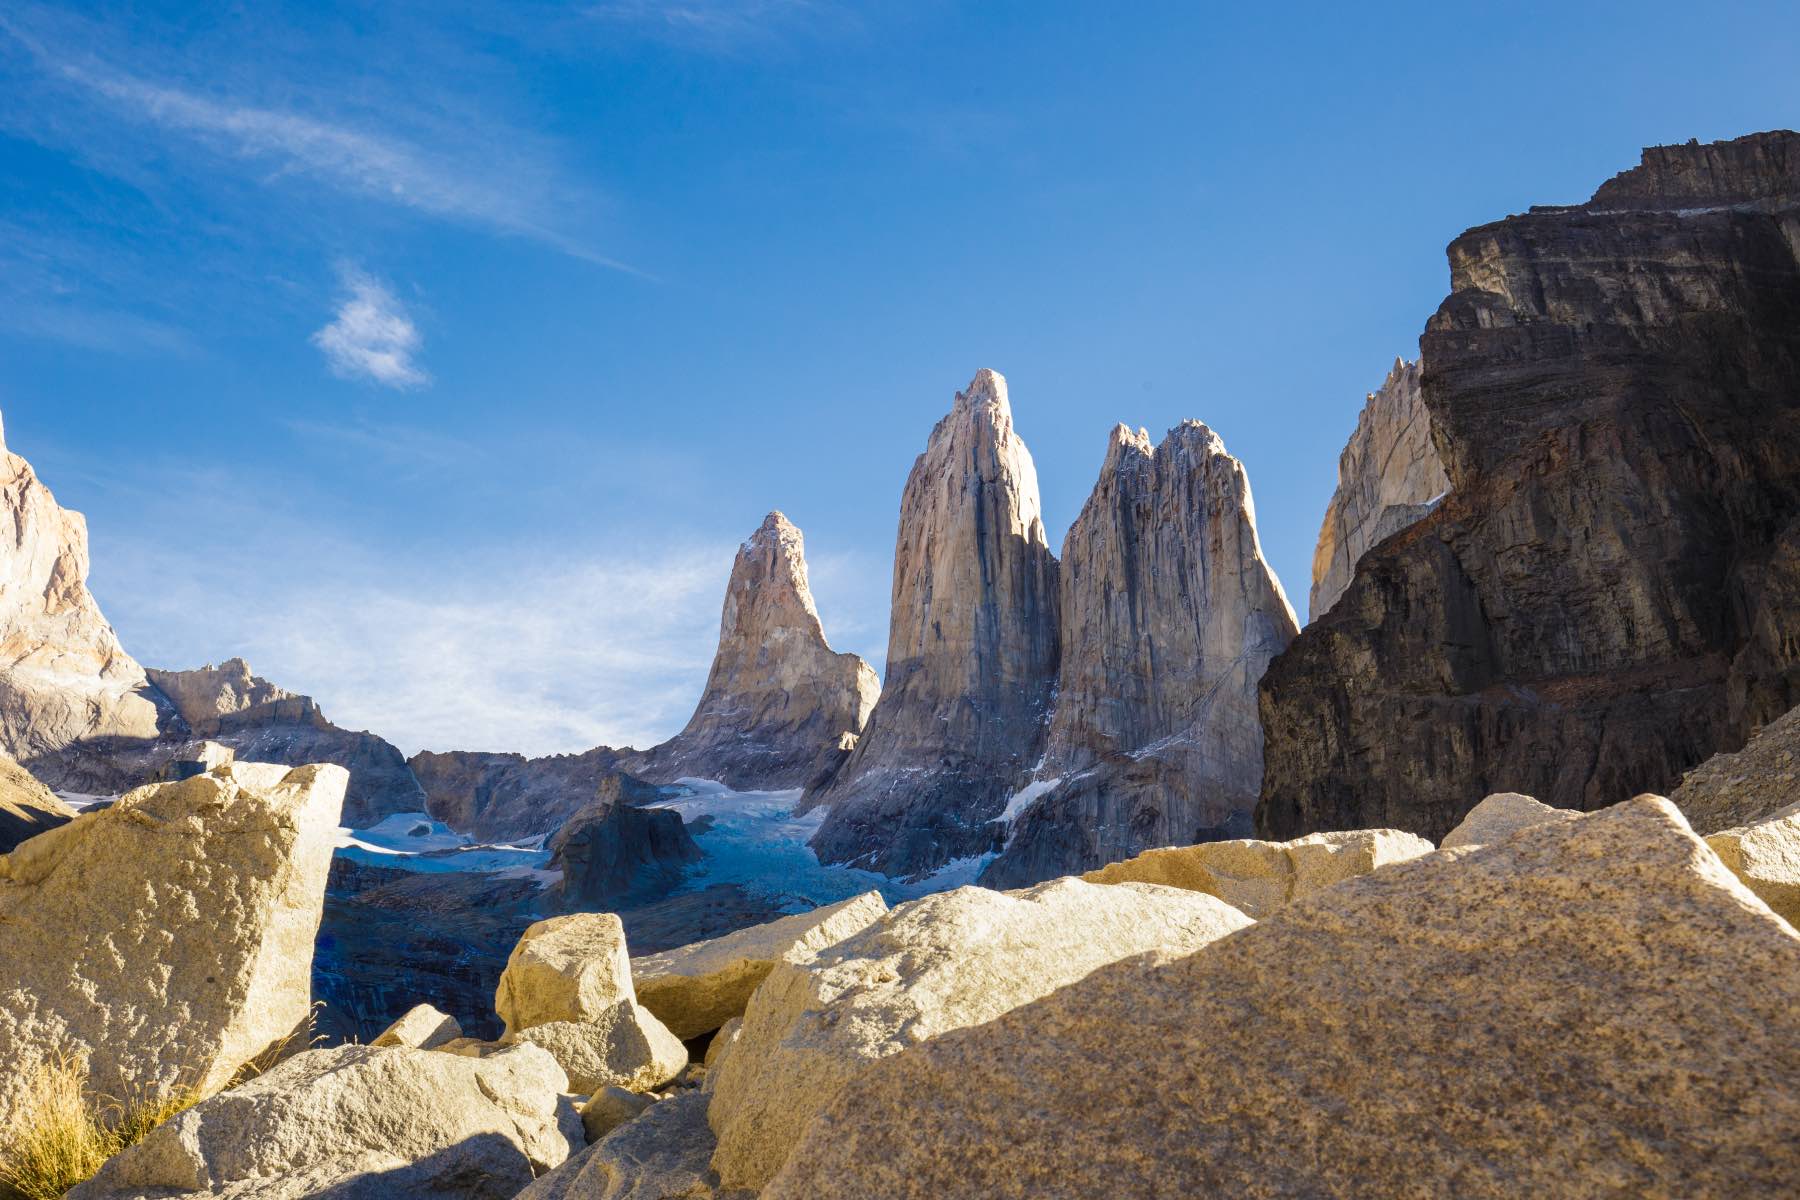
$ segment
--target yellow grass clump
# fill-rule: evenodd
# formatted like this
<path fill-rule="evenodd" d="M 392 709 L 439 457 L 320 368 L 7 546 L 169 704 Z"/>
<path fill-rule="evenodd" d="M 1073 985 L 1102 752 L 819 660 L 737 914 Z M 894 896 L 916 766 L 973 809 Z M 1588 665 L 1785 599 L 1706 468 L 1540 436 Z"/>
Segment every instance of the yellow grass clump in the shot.
<path fill-rule="evenodd" d="M 31 1073 L 27 1100 L 15 1110 L 13 1124 L 0 1143 L 0 1200 L 57 1200 L 70 1189 L 93 1175 L 108 1159 L 200 1100 L 198 1091 L 185 1090 L 153 1102 L 123 1103 L 97 1097 L 88 1092 L 86 1064 L 77 1057 L 62 1057 L 40 1063 Z"/>

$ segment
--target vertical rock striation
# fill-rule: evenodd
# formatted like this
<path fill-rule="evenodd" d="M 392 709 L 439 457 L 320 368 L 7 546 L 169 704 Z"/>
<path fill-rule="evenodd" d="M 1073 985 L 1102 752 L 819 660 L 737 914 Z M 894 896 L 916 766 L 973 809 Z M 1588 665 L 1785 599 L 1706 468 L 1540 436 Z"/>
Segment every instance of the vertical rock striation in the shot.
<path fill-rule="evenodd" d="M 1466 232 L 1449 246 L 1453 290 L 1422 335 L 1422 394 L 1453 490 L 1428 517 L 1366 553 L 1344 595 L 1269 668 L 1262 695 L 1266 772 L 1256 823 L 1267 837 L 1285 838 L 1320 829 L 1393 826 L 1441 839 L 1482 796 L 1511 790 L 1562 808 L 1590 809 L 1642 791 L 1666 791 L 1689 768 L 1800 701 L 1800 135 L 1778 131 L 1721 143 L 1656 148 L 1583 205 L 1540 209 Z"/>
<path fill-rule="evenodd" d="M 1212 430 L 1190 420 L 1172 429 L 1156 448 L 1144 432 L 1115 427 L 1095 490 L 1065 539 L 1060 575 L 1061 657 L 1055 712 L 1027 807 L 1013 817 L 1005 850 L 981 877 L 993 886 L 1012 887 L 1094 868 L 1156 846 L 1192 843 L 1233 820 L 1246 825 L 1262 781 L 1262 733 L 1257 711 L 1257 684 L 1268 664 L 1297 634 L 1292 610 L 1259 545 L 1247 472 Z"/>
<path fill-rule="evenodd" d="M 1380 389 L 1369 395 L 1351 437 L 1339 459 L 1337 487 L 1326 510 L 1313 560 L 1308 620 L 1315 620 L 1328 611 L 1350 583 L 1357 562 L 1370 548 L 1422 518 L 1451 487 L 1432 439 L 1430 415 L 1421 395 L 1421 364 L 1397 359 Z"/>
<path fill-rule="evenodd" d="M 771 512 L 738 551 L 726 592 L 718 648 L 702 698 L 686 727 L 674 738 L 626 762 L 625 770 L 653 782 L 670 782 L 689 775 L 713 779 L 737 790 L 795 788 L 810 782 L 821 756 L 835 750 L 844 735 L 860 733 L 881 687 L 875 673 L 858 655 L 831 651 L 809 588 L 802 533 L 781 512 Z"/>
<path fill-rule="evenodd" d="M 904 488 L 896 549 L 885 687 L 857 747 L 829 783 L 810 789 L 802 804 L 831 806 L 812 844 L 825 862 L 850 862 L 889 874 L 908 875 L 997 848 L 995 818 L 1040 754 L 1058 660 L 1057 564 L 1046 543 L 1033 460 L 1014 431 L 1004 378 L 982 369 L 933 431 Z"/>

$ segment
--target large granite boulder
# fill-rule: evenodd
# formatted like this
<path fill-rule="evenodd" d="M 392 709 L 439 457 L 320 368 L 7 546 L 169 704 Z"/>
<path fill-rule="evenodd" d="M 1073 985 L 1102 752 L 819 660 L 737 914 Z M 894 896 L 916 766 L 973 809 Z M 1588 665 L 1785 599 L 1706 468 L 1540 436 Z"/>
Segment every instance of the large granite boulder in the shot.
<path fill-rule="evenodd" d="M 1432 438 L 1430 413 L 1421 396 L 1421 363 L 1396 359 L 1381 388 L 1367 396 L 1356 427 L 1339 460 L 1336 489 L 1328 504 L 1314 552 L 1308 620 L 1316 620 L 1331 608 L 1352 580 L 1356 564 L 1370 548 L 1422 518 L 1451 486 Z"/>
<path fill-rule="evenodd" d="M 1175 887 L 1211 894 L 1259 920 L 1304 897 L 1390 864 L 1406 861 L 1432 852 L 1435 848 L 1421 837 L 1396 830 L 1362 830 L 1317 834 L 1283 843 L 1248 840 L 1225 840 L 1190 846 L 1155 849 L 1081 876 L 1085 881 L 1102 884 L 1143 883 Z"/>
<path fill-rule="evenodd" d="M 1425 518 L 1366 552 L 1346 592 L 1272 664 L 1262 683 L 1266 773 L 1257 819 L 1260 835 L 1284 839 L 1323 829 L 1395 827 L 1440 840 L 1482 796 L 1512 790 L 1561 808 L 1590 809 L 1623 795 L 1672 788 L 1686 771 L 1800 702 L 1800 206 L 1800 134 L 1779 131 L 1721 143 L 1657 148 L 1581 206 L 1542 208 L 1468 231 L 1449 246 L 1453 290 L 1422 334 L 1422 396 L 1452 490 Z"/>
<path fill-rule="evenodd" d="M 1234 818 L 1248 821 L 1262 782 L 1262 739 L 1256 687 L 1269 661 L 1290 643 L 1298 629 L 1286 597 L 1261 553 L 1247 473 L 1215 433 L 1197 421 L 1186 421 L 1153 447 L 1145 431 L 1114 428 L 1098 482 L 1064 542 L 1060 573 L 1061 654 L 1054 715 L 1034 781 L 1003 813 L 1009 822 L 1004 850 L 981 877 L 989 886 L 1015 887 L 1100 866 L 1155 846 L 1191 844 Z"/>
<path fill-rule="evenodd" d="M 1481 845 L 1502 840 L 1521 830 L 1550 822 L 1574 819 L 1578 813 L 1543 804 L 1531 797 L 1515 793 L 1496 793 L 1485 798 L 1471 810 L 1453 830 L 1441 840 L 1440 847 L 1444 849 Z"/>
<path fill-rule="evenodd" d="M 840 902 L 664 952 L 631 958 L 630 969 L 638 1000 L 681 1039 L 692 1039 L 713 1031 L 743 1013 L 753 993 L 778 962 L 800 962 L 866 928 L 889 911 L 879 892 L 871 892 Z"/>
<path fill-rule="evenodd" d="M 1800 802 L 1751 824 L 1709 834 L 1705 839 L 1708 845 L 1745 885 L 1778 914 L 1793 924 L 1800 926 Z"/>
<path fill-rule="evenodd" d="M 1757 822 L 1800 801 L 1800 707 L 1796 707 L 1758 731 L 1739 752 L 1715 754 L 1688 774 L 1670 797 L 1702 835 Z"/>
<path fill-rule="evenodd" d="M 403 1047 L 346 1046 L 308 1051 L 174 1118 L 108 1162 L 92 1180 L 70 1192 L 70 1200 L 127 1200 L 228 1197 L 232 1200 L 390 1200 L 508 1200 L 582 1146 L 579 1121 L 565 1096 L 566 1077 L 549 1055 L 534 1047 L 516 1047 L 478 1059 Z"/>
<path fill-rule="evenodd" d="M 994 822 L 1041 752 L 1058 659 L 1057 570 L 1042 523 L 1035 466 L 1015 432 L 1004 379 L 982 369 L 934 429 L 903 490 L 895 558 L 885 684 L 861 738 L 829 783 L 806 792 L 801 809 L 829 804 L 829 812 L 812 842 L 821 859 L 904 877 L 998 848 L 1000 828 Z"/>
<path fill-rule="evenodd" d="M 682 815 L 671 809 L 634 807 L 626 802 L 618 787 L 608 788 L 603 784 L 599 799 L 569 820 L 550 842 L 551 867 L 563 874 L 558 888 L 565 905 L 574 908 L 617 908 L 627 903 L 640 903 L 667 895 L 681 883 L 689 867 L 705 856 L 686 829 Z"/>
<path fill-rule="evenodd" d="M 0 754 L 0 853 L 11 852 L 21 842 L 73 819 L 75 810 L 59 798 L 20 765 Z"/>
<path fill-rule="evenodd" d="M 623 1125 L 520 1193 L 517 1200 L 736 1200 L 753 1200 L 751 1193 L 722 1191 L 709 1163 L 716 1142 L 706 1118 L 707 1104 L 705 1095 L 691 1091 L 654 1104 L 644 1115 Z"/>
<path fill-rule="evenodd" d="M 861 731 L 881 689 L 874 671 L 859 656 L 830 650 L 809 588 L 802 533 L 781 512 L 771 512 L 738 551 L 727 587 L 717 651 L 702 696 L 688 724 L 673 739 L 625 761 L 627 770 L 648 780 L 667 783 L 685 777 L 709 778 L 739 790 L 796 788 L 811 782 L 820 754 Z"/>
<path fill-rule="evenodd" d="M 1155 949 L 1194 949 L 1252 923 L 1242 913 L 1211 896 L 1140 884 L 1105 887 L 1066 878 L 1015 894 L 968 887 L 902 904 L 862 932 L 803 961 L 778 963 L 755 993 L 730 1048 L 708 1074 L 709 1120 L 720 1141 L 712 1163 L 727 1186 L 758 1190 L 786 1161 L 812 1118 L 875 1062 L 957 1029 L 983 1023 L 1088 974 L 1098 966 Z"/>
<path fill-rule="evenodd" d="M 151 1102 L 190 1088 L 212 1091 L 305 1024 L 310 1010 L 310 966 L 347 774 L 331 765 L 288 768 L 236 763 L 182 782 L 148 787 L 31 839 L 0 860 L 0 1095 L 0 1127 L 33 1065 L 50 1057 L 72 1055 L 86 1060 L 91 1087 L 100 1095 Z"/>
<path fill-rule="evenodd" d="M 1768 910 L 1707 850 L 1668 801 L 1647 796 L 1572 822 L 1547 824 L 1478 850 L 1444 851 L 1354 879 L 1199 951 L 1153 954 L 1121 962 L 981 1026 L 950 1032 L 868 1069 L 815 1119 L 762 1200 L 947 1197 L 1440 1196 L 1499 1200 L 1527 1196 L 1789 1196 L 1800 1173 L 1800 934 Z"/>

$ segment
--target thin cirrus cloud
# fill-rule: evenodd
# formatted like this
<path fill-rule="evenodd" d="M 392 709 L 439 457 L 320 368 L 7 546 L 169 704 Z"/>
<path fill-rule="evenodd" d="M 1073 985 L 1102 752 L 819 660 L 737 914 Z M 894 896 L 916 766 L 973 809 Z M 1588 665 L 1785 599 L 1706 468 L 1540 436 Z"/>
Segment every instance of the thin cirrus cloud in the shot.
<path fill-rule="evenodd" d="M 343 268 L 342 275 L 345 294 L 339 303 L 332 321 L 312 335 L 312 343 L 322 352 L 331 371 L 342 378 L 367 381 L 397 389 L 423 387 L 431 380 L 416 360 L 424 341 L 412 319 L 384 284 L 356 268 Z"/>
<path fill-rule="evenodd" d="M 820 19 L 845 15 L 834 6 L 815 0 L 606 0 L 587 9 L 590 19 L 662 39 L 717 51 L 733 50 L 767 38 L 803 18 Z"/>

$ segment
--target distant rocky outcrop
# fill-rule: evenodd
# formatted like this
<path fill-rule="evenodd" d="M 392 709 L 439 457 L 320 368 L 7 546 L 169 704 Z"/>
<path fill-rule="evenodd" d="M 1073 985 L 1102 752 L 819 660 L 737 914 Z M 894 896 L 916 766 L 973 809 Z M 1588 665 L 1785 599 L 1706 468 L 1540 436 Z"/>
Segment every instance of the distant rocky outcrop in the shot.
<path fill-rule="evenodd" d="M 626 771 L 661 784 L 692 776 L 714 780 L 738 790 L 800 788 L 811 781 L 821 754 L 835 748 L 844 736 L 860 733 L 881 689 L 875 673 L 859 656 L 830 650 L 809 588 L 802 533 L 779 512 L 772 512 L 738 550 L 726 591 L 717 652 L 700 701 L 686 727 L 671 740 L 624 761 Z"/>
<path fill-rule="evenodd" d="M 186 1089 L 217 1090 L 247 1063 L 303 1028 L 310 1011 L 309 971 L 347 774 L 339 766 L 280 767 L 235 763 L 181 782 L 148 787 L 31 839 L 0 859 L 0 1086 L 0 1128 L 35 1064 L 62 1054 L 85 1058 L 94 1093 L 150 1104 Z"/>
<path fill-rule="evenodd" d="M 0 854 L 9 853 L 25 840 L 69 821 L 76 815 L 75 810 L 59 798 L 27 771 L 9 758 L 0 755 Z"/>
<path fill-rule="evenodd" d="M 427 794 L 426 812 L 457 830 L 485 841 L 522 839 L 551 834 L 591 803 L 602 781 L 620 769 L 624 754 L 605 746 L 579 754 L 529 758 L 517 753 L 469 752 L 420 752 L 407 762 Z M 631 803 L 640 803 L 644 797 L 633 796 Z"/>
<path fill-rule="evenodd" d="M 1451 487 L 1432 439 L 1430 414 L 1420 395 L 1421 363 L 1397 359 L 1381 387 L 1367 397 L 1353 433 L 1339 459 L 1337 487 L 1327 507 L 1313 558 L 1309 621 L 1324 615 L 1348 586 L 1358 561 L 1372 546 L 1421 519 Z"/>
<path fill-rule="evenodd" d="M 686 829 L 682 816 L 672 809 L 635 807 L 628 801 L 622 775 L 614 775 L 610 787 L 604 782 L 594 803 L 568 821 L 549 842 L 552 869 L 563 872 L 559 889 L 565 906 L 586 909 L 613 908 L 663 897 L 680 884 L 689 866 L 705 857 Z M 650 786 L 632 780 L 639 788 Z"/>
<path fill-rule="evenodd" d="M 1779 131 L 1717 144 L 1659 147 L 1581 206 L 1540 209 L 1468 231 L 1449 246 L 1453 290 L 1423 333 L 1421 391 L 1453 490 L 1427 517 L 1366 552 L 1346 592 L 1271 665 L 1262 687 L 1266 777 L 1256 819 L 1262 835 L 1283 839 L 1320 829 L 1390 826 L 1441 839 L 1482 796 L 1512 790 L 1561 808 L 1588 809 L 1638 791 L 1664 791 L 1715 751 L 1731 749 L 1800 700 L 1800 184 L 1800 134 Z"/>
<path fill-rule="evenodd" d="M 1041 754 L 1058 659 L 1057 566 L 1045 540 L 1034 464 L 1013 428 L 1005 381 L 994 371 L 982 370 L 933 430 L 903 489 L 896 551 L 885 686 L 860 740 L 829 784 L 808 790 L 802 807 L 831 806 L 812 844 L 824 861 L 850 863 L 893 875 L 910 875 L 999 847 L 996 818 Z"/>
<path fill-rule="evenodd" d="M 1671 798 L 1702 835 L 1757 822 L 1800 800 L 1800 707 L 1796 707 L 1758 731 L 1739 751 L 1714 755 L 1685 776 Z"/>
<path fill-rule="evenodd" d="M 1115 427 L 1095 489 L 1065 538 L 1060 573 L 1061 651 L 1054 718 L 1022 812 L 1011 813 L 1005 850 L 981 877 L 992 886 L 1013 887 L 1100 866 L 1152 847 L 1186 844 L 1212 836 L 1234 818 L 1247 823 L 1262 782 L 1262 734 L 1257 709 L 1257 685 L 1268 664 L 1298 630 L 1286 596 L 1261 553 L 1247 473 L 1216 434 L 1198 421 L 1186 421 L 1153 447 L 1146 431 Z"/>

